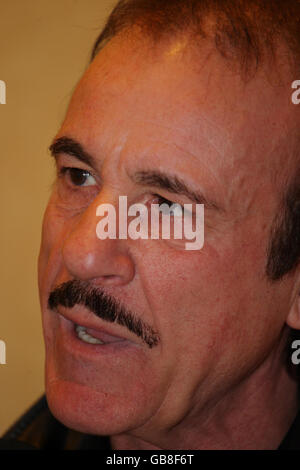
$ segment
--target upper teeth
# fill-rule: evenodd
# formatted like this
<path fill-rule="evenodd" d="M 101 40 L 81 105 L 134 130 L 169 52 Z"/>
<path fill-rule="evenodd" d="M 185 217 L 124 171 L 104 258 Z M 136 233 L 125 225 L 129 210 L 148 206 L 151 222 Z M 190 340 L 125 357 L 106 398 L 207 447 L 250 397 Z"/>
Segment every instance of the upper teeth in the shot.
<path fill-rule="evenodd" d="M 83 341 L 92 344 L 104 344 L 104 342 L 90 335 L 86 332 L 86 328 L 82 326 L 77 325 L 75 329 L 76 329 L 77 336 Z"/>

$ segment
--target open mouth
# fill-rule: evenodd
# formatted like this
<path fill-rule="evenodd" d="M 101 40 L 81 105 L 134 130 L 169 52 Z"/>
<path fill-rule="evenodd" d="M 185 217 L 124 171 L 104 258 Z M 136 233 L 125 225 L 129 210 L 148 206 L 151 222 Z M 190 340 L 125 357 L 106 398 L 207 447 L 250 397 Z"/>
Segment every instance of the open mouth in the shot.
<path fill-rule="evenodd" d="M 119 342 L 125 341 L 125 339 L 120 337 L 110 335 L 102 331 L 96 330 L 91 328 L 87 328 L 80 325 L 75 325 L 75 331 L 77 338 L 86 343 L 97 345 L 102 345 Z"/>

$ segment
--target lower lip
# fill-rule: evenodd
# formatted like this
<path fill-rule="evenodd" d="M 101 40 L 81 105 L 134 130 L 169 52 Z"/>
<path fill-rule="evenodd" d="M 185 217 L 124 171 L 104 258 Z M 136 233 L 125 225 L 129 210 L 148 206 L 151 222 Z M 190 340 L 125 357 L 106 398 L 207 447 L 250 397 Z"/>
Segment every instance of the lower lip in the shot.
<path fill-rule="evenodd" d="M 138 351 L 140 348 L 135 344 L 127 340 L 116 337 L 114 341 L 102 344 L 93 344 L 87 343 L 78 338 L 77 334 L 75 330 L 76 326 L 73 322 L 60 315 L 59 315 L 61 336 L 63 347 L 73 353 L 77 353 L 89 356 L 93 359 L 97 356 L 105 354 L 119 354 L 131 351 Z"/>
<path fill-rule="evenodd" d="M 112 336 L 106 333 L 96 330 L 90 328 L 86 328 L 86 333 L 90 335 L 92 337 L 101 341 L 105 344 L 109 343 L 113 343 L 122 341 L 126 341 L 123 338 L 115 336 Z M 75 333 L 77 334 L 76 330 Z"/>

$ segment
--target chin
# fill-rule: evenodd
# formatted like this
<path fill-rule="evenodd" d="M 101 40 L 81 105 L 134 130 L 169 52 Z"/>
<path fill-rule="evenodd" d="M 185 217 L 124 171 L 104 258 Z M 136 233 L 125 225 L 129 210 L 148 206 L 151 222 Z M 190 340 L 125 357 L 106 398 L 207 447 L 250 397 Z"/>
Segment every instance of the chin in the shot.
<path fill-rule="evenodd" d="M 50 329 L 50 335 L 45 337 L 46 351 L 45 375 L 46 379 L 46 394 L 49 407 L 54 416 L 67 427 L 87 434 L 102 435 L 110 436 L 134 430 L 138 430 L 150 421 L 160 407 L 164 392 L 159 375 L 141 348 L 129 347 L 95 347 L 81 342 L 71 336 L 63 335 L 64 330 L 57 327 L 54 334 Z"/>
<path fill-rule="evenodd" d="M 145 416 L 145 402 L 139 407 L 137 397 L 129 402 L 127 398 L 117 397 L 108 393 L 97 391 L 85 385 L 58 379 L 46 385 L 46 394 L 49 407 L 54 416 L 68 428 L 84 433 L 89 434 L 108 436 L 115 435 L 139 428 L 148 420 Z"/>

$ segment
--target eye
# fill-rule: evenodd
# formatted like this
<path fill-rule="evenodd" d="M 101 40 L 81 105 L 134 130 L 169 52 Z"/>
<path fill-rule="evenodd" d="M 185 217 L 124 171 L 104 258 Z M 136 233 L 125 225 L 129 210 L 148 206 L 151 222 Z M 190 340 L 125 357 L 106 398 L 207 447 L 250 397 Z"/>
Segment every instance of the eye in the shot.
<path fill-rule="evenodd" d="M 92 186 L 97 184 L 95 179 L 87 170 L 79 169 L 81 168 L 67 167 L 63 167 L 60 171 L 61 176 L 62 175 L 66 175 L 68 178 L 71 184 L 78 187 L 88 186 Z"/>
<path fill-rule="evenodd" d="M 172 215 L 176 217 L 178 216 L 182 216 L 184 210 L 183 206 L 179 204 L 166 199 L 161 196 L 157 195 L 155 197 L 156 200 L 155 203 L 159 204 L 160 208 L 159 208 L 162 213 L 170 213 L 170 215 Z M 170 210 L 171 206 L 172 208 L 171 212 Z"/>

